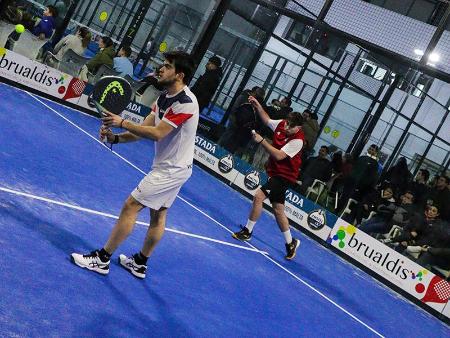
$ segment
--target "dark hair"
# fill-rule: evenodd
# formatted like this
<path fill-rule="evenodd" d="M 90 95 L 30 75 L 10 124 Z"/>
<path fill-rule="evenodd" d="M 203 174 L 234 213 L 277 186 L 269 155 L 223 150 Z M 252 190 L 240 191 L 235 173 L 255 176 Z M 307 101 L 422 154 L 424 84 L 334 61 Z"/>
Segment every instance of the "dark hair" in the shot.
<path fill-rule="evenodd" d="M 331 152 L 329 151 L 329 147 L 324 145 L 319 148 L 323 148 L 326 149 L 327 153 Z"/>
<path fill-rule="evenodd" d="M 219 68 L 220 66 L 221 68 L 222 63 L 221 59 L 219 57 L 215 56 L 214 56 L 210 58 L 209 61 L 210 62 L 215 65 L 215 66 Z"/>
<path fill-rule="evenodd" d="M 447 186 L 449 184 L 450 178 L 444 174 L 440 174 L 438 178 L 443 178 L 446 180 Z"/>
<path fill-rule="evenodd" d="M 254 91 L 254 95 L 256 99 L 257 99 L 259 103 L 262 103 L 264 100 L 265 94 L 265 90 L 263 88 L 257 87 L 258 88 Z"/>
<path fill-rule="evenodd" d="M 302 112 L 304 113 L 308 113 L 307 114 L 311 115 L 312 113 L 310 109 L 306 109 Z"/>
<path fill-rule="evenodd" d="M 301 114 L 297 112 L 289 112 L 286 118 L 290 126 L 302 126 L 302 125 L 304 122 L 304 120 Z"/>
<path fill-rule="evenodd" d="M 421 171 L 425 181 L 426 182 L 428 181 L 430 176 L 430 172 L 426 169 L 422 169 L 418 170 Z"/>
<path fill-rule="evenodd" d="M 291 98 L 287 97 L 286 96 L 283 100 L 285 101 L 288 106 L 291 106 L 292 103 Z"/>
<path fill-rule="evenodd" d="M 56 17 L 58 16 L 58 12 L 55 6 L 51 5 L 47 6 L 48 11 L 51 13 L 52 17 Z"/>
<path fill-rule="evenodd" d="M 88 45 L 91 40 L 91 34 L 88 28 L 84 27 L 79 27 L 78 29 L 78 33 L 80 36 L 82 40 L 82 46 L 83 48 L 87 48 Z"/>
<path fill-rule="evenodd" d="M 109 47 L 113 46 L 114 43 L 113 43 L 112 39 L 106 36 L 102 36 L 104 37 L 101 37 L 101 39 L 107 48 L 108 47 Z"/>
<path fill-rule="evenodd" d="M 129 46 L 123 46 L 120 48 L 124 50 L 122 51 L 124 51 L 126 56 L 129 57 L 131 55 L 132 51 L 131 47 Z"/>
<path fill-rule="evenodd" d="M 378 152 L 379 151 L 379 147 L 375 144 L 371 144 L 370 147 L 373 148 Z"/>
<path fill-rule="evenodd" d="M 164 58 L 168 61 L 174 65 L 176 73 L 183 73 L 184 75 L 183 79 L 183 83 L 188 84 L 193 76 L 195 65 L 191 55 L 183 51 L 170 51 L 172 52 L 167 52 L 163 54 Z"/>
<path fill-rule="evenodd" d="M 414 192 L 413 192 L 410 190 L 406 190 L 403 194 L 403 195 L 408 194 L 412 195 L 412 201 L 416 200 L 415 199 L 415 196 Z"/>

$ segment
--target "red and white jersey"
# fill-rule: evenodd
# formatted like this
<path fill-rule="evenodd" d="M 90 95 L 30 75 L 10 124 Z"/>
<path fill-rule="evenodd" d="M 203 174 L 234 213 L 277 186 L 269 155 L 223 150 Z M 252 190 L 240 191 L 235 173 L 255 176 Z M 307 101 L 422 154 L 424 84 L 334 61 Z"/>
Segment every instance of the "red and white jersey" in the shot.
<path fill-rule="evenodd" d="M 287 136 L 285 130 L 286 120 L 269 120 L 268 125 L 274 132 L 273 141 L 272 146 L 282 151 L 287 154 L 287 157 L 282 160 L 278 161 L 271 157 L 269 157 L 267 168 L 268 177 L 278 176 L 282 177 L 292 182 L 296 182 L 299 172 L 301 164 L 301 155 L 305 137 L 301 127 L 298 132 L 291 136 Z"/>
<path fill-rule="evenodd" d="M 155 125 L 163 121 L 169 124 L 175 128 L 166 137 L 155 143 L 155 155 L 152 167 L 154 169 L 175 169 L 192 168 L 196 134 L 199 118 L 199 108 L 196 97 L 186 85 L 181 91 L 173 95 L 169 95 L 164 91 L 153 105 L 151 114 L 155 115 Z"/>

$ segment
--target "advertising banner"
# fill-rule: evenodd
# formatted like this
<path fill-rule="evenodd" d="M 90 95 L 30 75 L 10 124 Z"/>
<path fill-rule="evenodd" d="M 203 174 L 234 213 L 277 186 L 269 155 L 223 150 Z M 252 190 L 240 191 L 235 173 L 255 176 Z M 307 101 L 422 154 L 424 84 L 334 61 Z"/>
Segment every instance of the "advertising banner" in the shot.
<path fill-rule="evenodd" d="M 304 197 L 300 194 L 292 190 L 287 190 L 286 197 L 285 210 L 287 217 L 320 238 L 325 241 L 327 240 L 334 225 L 337 220 L 337 216 L 328 211 L 328 210 Z"/>
<path fill-rule="evenodd" d="M 450 295 L 450 283 L 440 277 L 425 269 L 411 260 L 387 246 L 350 224 L 339 218 L 334 227 L 328 240 L 329 243 L 387 280 L 394 284 L 437 311 L 442 312 L 448 302 Z"/>
<path fill-rule="evenodd" d="M 36 61 L 31 60 L 19 54 L 4 48 L 0 48 L 0 75 L 17 83 L 39 91 L 57 98 L 73 103 L 77 104 L 85 88 L 84 82 L 58 70 L 47 66 Z"/>
<path fill-rule="evenodd" d="M 234 156 L 216 144 L 201 136 L 197 135 L 195 139 L 194 159 L 221 176 L 232 182 L 234 181 L 238 173 L 236 169 L 236 161 Z"/>

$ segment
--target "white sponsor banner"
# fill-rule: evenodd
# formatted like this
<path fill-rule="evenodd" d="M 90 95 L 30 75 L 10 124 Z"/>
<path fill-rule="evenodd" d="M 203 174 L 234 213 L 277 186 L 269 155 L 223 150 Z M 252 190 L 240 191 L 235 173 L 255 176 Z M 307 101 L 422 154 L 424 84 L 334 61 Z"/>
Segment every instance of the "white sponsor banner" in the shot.
<path fill-rule="evenodd" d="M 449 299 L 450 293 L 450 283 L 446 281 L 420 266 L 413 261 L 399 253 L 358 229 L 354 226 L 339 218 L 332 231 L 328 242 L 337 248 L 395 285 L 399 287 L 424 303 L 438 311 L 442 312 Z"/>
<path fill-rule="evenodd" d="M 443 311 L 442 314 L 449 318 L 450 318 L 450 302 L 448 302 Z"/>
<path fill-rule="evenodd" d="M 312 203 L 305 199 L 300 199 L 293 203 L 289 202 L 288 196 L 292 194 L 292 192 L 288 191 L 285 206 L 285 212 L 287 217 L 294 222 L 299 225 L 313 233 L 320 238 L 325 241 L 326 241 L 329 236 L 332 229 L 328 225 L 327 218 L 325 210 L 319 208 L 314 210 L 309 213 L 301 209 L 303 206 L 303 202 Z M 299 196 L 298 194 L 293 196 Z"/>
<path fill-rule="evenodd" d="M 85 86 L 84 82 L 73 78 L 73 77 L 41 63 L 29 59 L 19 54 L 9 50 L 0 48 L 0 76 L 4 77 L 17 83 L 39 91 L 57 98 L 65 100 L 72 103 L 77 103 L 83 91 Z"/>
<path fill-rule="evenodd" d="M 215 144 L 204 138 L 198 135 L 197 135 L 195 139 L 196 144 L 194 150 L 194 159 L 204 165 L 229 181 L 232 182 L 234 181 L 238 173 L 235 167 L 235 162 L 233 156 L 222 149 Z"/>
<path fill-rule="evenodd" d="M 257 190 L 261 187 L 262 179 L 260 173 L 256 170 L 251 170 L 243 175 L 241 172 L 238 172 L 233 183 L 237 186 L 253 196 L 254 196 Z M 268 200 L 264 200 L 266 204 L 269 204 Z"/>

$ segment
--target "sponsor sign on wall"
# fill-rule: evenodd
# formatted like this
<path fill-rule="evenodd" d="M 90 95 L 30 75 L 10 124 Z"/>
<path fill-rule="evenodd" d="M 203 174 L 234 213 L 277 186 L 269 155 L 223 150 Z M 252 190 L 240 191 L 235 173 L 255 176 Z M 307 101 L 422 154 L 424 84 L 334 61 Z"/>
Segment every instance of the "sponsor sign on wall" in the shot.
<path fill-rule="evenodd" d="M 235 179 L 237 174 L 235 159 L 234 156 L 216 144 L 201 136 L 197 135 L 195 139 L 194 159 L 228 180 L 232 183 Z"/>
<path fill-rule="evenodd" d="M 292 190 L 288 190 L 286 194 L 285 210 L 287 217 L 323 240 L 326 241 L 330 234 L 332 228 L 337 220 L 337 216 L 336 216 L 324 208 L 317 204 L 313 203 L 313 202 Z"/>
<path fill-rule="evenodd" d="M 387 246 L 350 224 L 339 218 L 334 227 L 328 240 L 332 245 L 370 269 L 376 273 L 436 310 L 442 312 L 447 304 L 450 296 L 450 283 L 444 280 L 440 277 L 425 269 L 408 258 Z"/>
<path fill-rule="evenodd" d="M 0 75 L 17 83 L 40 91 L 44 93 L 73 103 L 77 103 L 85 88 L 85 84 L 83 81 L 76 79 L 69 75 L 35 61 L 9 50 L 2 48 L 0 55 Z"/>

